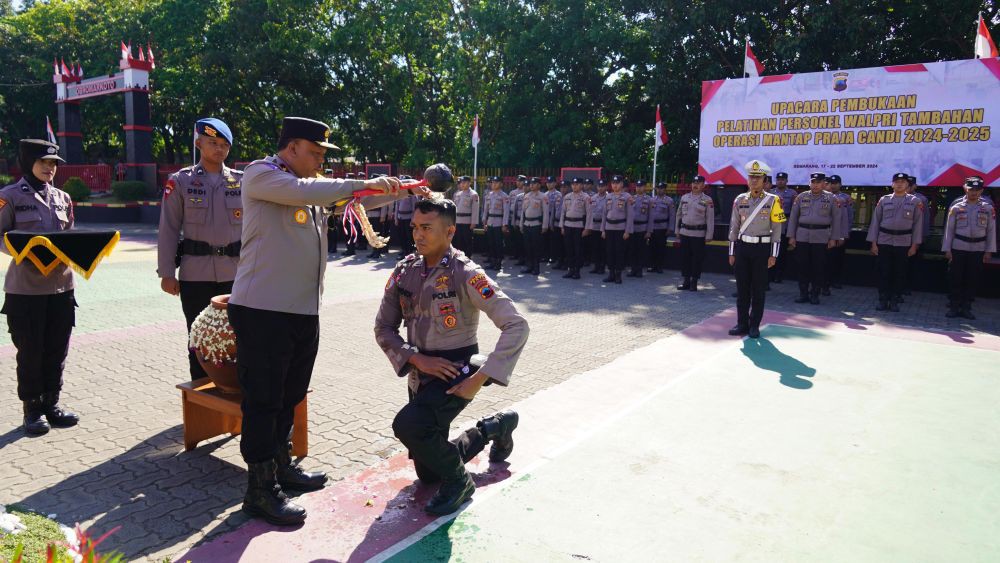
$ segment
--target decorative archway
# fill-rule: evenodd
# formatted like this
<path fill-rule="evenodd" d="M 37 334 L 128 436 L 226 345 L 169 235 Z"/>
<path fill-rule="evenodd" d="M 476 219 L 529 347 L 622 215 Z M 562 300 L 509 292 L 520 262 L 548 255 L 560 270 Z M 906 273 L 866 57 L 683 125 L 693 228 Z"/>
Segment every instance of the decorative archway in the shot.
<path fill-rule="evenodd" d="M 60 154 L 68 164 L 83 164 L 83 138 L 81 126 L 80 101 L 90 98 L 122 93 L 125 101 L 125 122 L 124 126 L 126 146 L 125 179 L 145 182 L 152 190 L 156 189 L 156 166 L 152 157 L 152 133 L 149 94 L 149 74 L 155 66 L 152 52 L 147 45 L 145 53 L 139 45 L 139 59 L 133 58 L 131 45 L 121 44 L 120 72 L 99 77 L 83 79 L 83 71 L 79 64 L 68 67 L 64 62 L 55 63 L 53 81 L 56 86 L 56 100 L 59 130 L 56 134 L 60 145 Z"/>

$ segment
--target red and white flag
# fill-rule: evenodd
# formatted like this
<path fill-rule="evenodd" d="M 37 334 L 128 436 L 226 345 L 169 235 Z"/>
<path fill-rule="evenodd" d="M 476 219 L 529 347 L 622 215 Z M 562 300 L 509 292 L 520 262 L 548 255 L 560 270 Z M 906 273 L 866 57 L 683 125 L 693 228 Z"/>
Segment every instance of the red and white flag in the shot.
<path fill-rule="evenodd" d="M 480 135 L 478 119 L 478 114 L 474 120 L 474 124 L 472 132 L 472 136 L 471 140 L 473 148 L 477 148 L 480 140 Z"/>
<path fill-rule="evenodd" d="M 152 69 L 155 69 L 155 62 L 153 53 L 150 46 L 147 43 L 148 60 L 150 64 Z"/>
<path fill-rule="evenodd" d="M 655 134 L 655 148 L 658 148 L 663 145 L 668 143 L 669 137 L 663 124 L 660 113 L 660 106 L 657 105 L 656 113 Z"/>
<path fill-rule="evenodd" d="M 46 129 L 47 135 L 49 142 L 54 143 L 52 144 L 57 144 L 55 134 L 48 116 L 46 116 Z"/>
<path fill-rule="evenodd" d="M 78 62 L 77 64 L 77 77 L 81 79 L 84 77 L 82 66 Z"/>
<path fill-rule="evenodd" d="M 127 46 L 127 55 L 128 60 L 133 60 L 131 42 L 129 42 Z"/>
<path fill-rule="evenodd" d="M 60 59 L 61 69 L 61 74 L 64 76 L 71 76 L 71 72 L 62 59 Z"/>
<path fill-rule="evenodd" d="M 58 62 L 55 58 L 53 61 L 54 75 L 59 75 L 60 73 Z"/>
<path fill-rule="evenodd" d="M 121 53 L 120 55 L 122 60 L 127 60 L 131 58 L 130 50 L 122 40 L 121 45 Z"/>
<path fill-rule="evenodd" d="M 975 52 L 975 58 L 992 58 L 1000 56 L 998 49 L 991 36 L 982 15 L 980 13 L 978 24 L 974 48 Z"/>
<path fill-rule="evenodd" d="M 748 39 L 747 38 L 745 50 L 745 65 L 744 70 L 745 76 L 754 77 L 760 76 L 764 70 L 764 66 L 759 61 L 752 50 Z"/>
<path fill-rule="evenodd" d="M 140 44 L 139 49 L 139 60 L 143 62 L 147 61 L 146 60 L 143 48 L 142 48 Z"/>

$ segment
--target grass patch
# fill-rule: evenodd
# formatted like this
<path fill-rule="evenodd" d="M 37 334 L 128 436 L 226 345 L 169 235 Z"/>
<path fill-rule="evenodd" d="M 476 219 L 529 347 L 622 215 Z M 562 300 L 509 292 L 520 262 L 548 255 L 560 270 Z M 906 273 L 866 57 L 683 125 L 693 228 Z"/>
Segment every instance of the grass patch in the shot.
<path fill-rule="evenodd" d="M 28 529 L 16 534 L 9 534 L 0 536 L 0 561 L 11 561 L 19 545 L 23 545 L 22 561 L 26 563 L 46 561 L 47 545 L 56 543 L 60 555 L 66 555 L 66 539 L 57 522 L 49 519 L 44 516 L 24 509 L 15 505 L 7 505 L 7 512 L 17 515 Z"/>

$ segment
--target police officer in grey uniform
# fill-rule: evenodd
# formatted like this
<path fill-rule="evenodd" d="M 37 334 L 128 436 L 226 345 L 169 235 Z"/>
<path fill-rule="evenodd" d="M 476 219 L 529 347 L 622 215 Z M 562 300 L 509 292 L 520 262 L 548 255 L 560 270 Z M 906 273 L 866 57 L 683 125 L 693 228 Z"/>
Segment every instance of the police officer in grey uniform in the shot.
<path fill-rule="evenodd" d="M 792 256 L 787 250 L 788 237 L 787 224 L 782 224 L 783 232 L 779 254 L 775 267 L 769 269 L 769 281 L 781 284 L 787 269 L 787 262 Z M 791 209 L 794 199 L 798 194 L 794 188 L 788 186 L 788 174 L 785 172 L 778 172 L 775 176 L 776 183 L 770 191 L 779 197 L 782 205 L 782 209 L 787 211 Z"/>
<path fill-rule="evenodd" d="M 692 179 L 691 191 L 681 197 L 678 211 L 675 220 L 675 231 L 678 235 L 682 277 L 684 281 L 676 289 L 697 291 L 704 260 L 706 243 L 712 240 L 714 235 L 714 204 L 710 196 L 704 193 L 705 178 L 699 174 Z"/>
<path fill-rule="evenodd" d="M 602 231 L 601 229 L 605 213 L 608 193 L 606 180 L 602 179 L 597 182 L 597 192 L 590 199 L 590 204 L 587 210 L 587 218 L 585 232 L 586 238 L 589 242 L 590 252 L 594 266 L 589 272 L 593 274 L 604 274 L 606 269 L 606 241 L 601 237 Z"/>
<path fill-rule="evenodd" d="M 631 196 L 624 191 L 624 177 L 620 175 L 614 175 L 611 179 L 612 192 L 606 198 L 605 214 L 602 219 L 601 226 L 602 237 L 605 241 L 609 274 L 602 281 L 606 283 L 622 284 L 622 273 L 625 267 L 626 245 L 630 235 L 627 228 L 632 215 Z"/>
<path fill-rule="evenodd" d="M 976 176 L 967 178 L 964 184 L 966 196 L 953 203 L 948 212 L 942 244 L 942 250 L 948 260 L 949 286 L 949 303 L 947 317 L 952 318 L 960 316 L 972 320 L 976 319 L 971 310 L 971 303 L 976 294 L 984 263 L 988 262 L 997 249 L 996 228 L 996 210 L 992 204 L 983 198 L 984 182 L 982 178 Z"/>
<path fill-rule="evenodd" d="M 825 286 L 827 278 L 826 268 L 828 251 L 836 246 L 842 235 L 842 214 L 839 207 L 841 202 L 831 193 L 824 190 L 826 176 L 822 173 L 811 173 L 810 178 L 810 190 L 799 194 L 795 199 L 788 218 L 788 247 L 796 250 L 800 296 L 794 302 L 819 304 L 820 291 Z"/>
<path fill-rule="evenodd" d="M 735 267 L 737 286 L 737 325 L 729 331 L 730 335 L 739 336 L 747 334 L 752 338 L 760 337 L 760 325 L 763 315 L 768 278 L 767 270 L 775 265 L 780 248 L 781 223 L 787 221 L 778 196 L 764 191 L 765 177 L 770 175 L 770 169 L 763 161 L 753 160 L 746 164 L 749 191 L 738 195 L 734 200 L 730 222 L 729 237 L 729 264 Z"/>
<path fill-rule="evenodd" d="M 414 249 L 410 224 L 412 217 L 415 204 L 417 200 L 416 196 L 409 196 L 401 199 L 395 202 L 392 219 L 396 234 L 400 244 L 401 254 L 405 256 L 413 252 Z M 404 175 L 399 178 L 404 181 L 412 179 L 408 176 Z"/>
<path fill-rule="evenodd" d="M 851 195 L 841 190 L 842 182 L 840 175 L 831 175 L 826 178 L 826 188 L 840 203 L 839 209 L 841 216 L 841 230 L 837 237 L 836 246 L 828 252 L 828 266 L 826 283 L 822 295 L 830 295 L 829 287 L 838 289 L 842 287 L 840 283 L 846 256 L 846 246 L 849 241 L 853 219 L 853 200 Z"/>
<path fill-rule="evenodd" d="M 631 265 L 631 270 L 627 277 L 643 277 L 643 270 L 648 258 L 649 239 L 647 235 L 651 233 L 652 225 L 650 221 L 650 199 L 646 182 L 641 179 L 636 181 L 636 193 L 630 200 L 631 218 L 627 220 L 626 230 L 629 234 L 628 243 L 628 253 Z"/>
<path fill-rule="evenodd" d="M 571 190 L 571 180 L 565 177 L 561 182 L 557 197 L 549 204 L 553 214 L 552 222 L 554 235 L 552 239 L 556 263 L 553 267 L 554 270 L 566 270 L 566 250 L 564 238 L 562 231 L 558 226 L 562 213 L 563 200 Z"/>
<path fill-rule="evenodd" d="M 12 260 L 7 270 L 4 283 L 5 299 L 1 313 L 6 315 L 11 340 L 17 350 L 16 358 L 17 394 L 23 405 L 23 422 L 26 434 L 35 436 L 47 433 L 51 426 L 62 428 L 77 425 L 79 417 L 59 405 L 65 362 L 68 353 L 70 337 L 75 321 L 74 283 L 72 270 L 60 261 L 46 277 L 27 259 L 16 265 Z M 39 139 L 24 139 L 19 142 L 18 162 L 23 175 L 19 181 L 0 189 L 0 237 L 13 230 L 43 232 L 71 230 L 74 223 L 72 203 L 69 194 L 53 186 L 58 163 L 65 162 L 58 154 L 59 146 Z M 0 245 L 0 250 L 9 253 L 6 245 Z"/>
<path fill-rule="evenodd" d="M 540 265 L 544 248 L 544 237 L 550 227 L 550 213 L 548 199 L 540 190 L 541 182 L 539 178 L 533 178 L 529 185 L 529 192 L 524 194 L 519 222 L 519 226 L 523 235 L 526 263 L 525 268 L 520 272 L 540 276 Z"/>
<path fill-rule="evenodd" d="M 457 218 L 456 233 L 454 243 L 455 247 L 462 251 L 467 255 L 472 256 L 474 244 L 474 230 L 479 223 L 480 203 L 480 197 L 478 193 L 471 189 L 471 178 L 467 176 L 460 176 L 457 181 L 457 189 L 453 198 L 457 208 Z"/>
<path fill-rule="evenodd" d="M 327 477 L 321 473 L 308 473 L 291 463 L 288 439 L 292 428 L 294 409 L 306 395 L 319 343 L 319 313 L 327 259 L 325 230 L 328 221 L 325 207 L 365 189 L 378 189 L 387 195 L 364 197 L 361 203 L 370 210 L 405 196 L 396 178 L 378 178 L 367 181 L 318 178 L 328 148 L 338 148 L 328 141 L 330 131 L 327 124 L 299 117 L 285 117 L 276 155 L 252 162 L 245 168 L 242 189 L 244 216 L 242 248 L 228 308 L 229 319 L 236 336 L 238 376 L 243 393 L 241 453 L 249 468 L 249 483 L 243 506 L 244 511 L 278 525 L 295 525 L 305 520 L 305 510 L 286 499 L 281 489 L 315 490 L 323 487 Z M 420 194 L 430 193 L 424 188 L 418 188 Z"/>
<path fill-rule="evenodd" d="M 365 215 L 368 218 L 374 232 L 383 236 L 387 234 L 391 237 L 391 233 L 387 233 L 387 225 L 389 225 L 389 214 L 391 210 L 391 206 L 387 205 L 370 210 L 366 209 Z M 367 258 L 379 260 L 386 251 L 386 247 L 377 248 L 373 247 Z M 371 178 L 378 178 L 386 176 L 385 174 L 373 174 Z"/>
<path fill-rule="evenodd" d="M 586 216 L 590 201 L 589 196 L 583 192 L 584 181 L 579 178 L 574 178 L 571 187 L 572 191 L 563 197 L 561 213 L 559 220 L 559 227 L 566 246 L 566 264 L 569 271 L 561 277 L 569 279 L 581 279 L 580 272 L 583 261 L 583 247 L 582 238 L 584 229 L 586 225 Z"/>
<path fill-rule="evenodd" d="M 647 271 L 655 273 L 663 273 L 666 256 L 666 239 L 673 227 L 675 216 L 675 206 L 673 198 L 666 193 L 667 183 L 661 182 L 655 187 L 659 191 L 652 196 L 650 214 L 651 229 L 647 236 L 649 240 L 650 250 L 651 266 Z"/>
<path fill-rule="evenodd" d="M 867 239 L 871 244 L 871 253 L 878 257 L 877 261 L 879 280 L 878 286 L 879 300 L 876 310 L 898 312 L 898 305 L 903 290 L 906 284 L 907 268 L 907 258 L 914 255 L 922 240 L 923 211 L 921 202 L 916 196 L 906 193 L 909 175 L 899 172 L 892 177 L 892 193 L 884 196 L 877 203 L 869 229 Z"/>
<path fill-rule="evenodd" d="M 556 228 L 561 211 L 561 203 L 563 195 L 560 189 L 560 183 L 555 178 L 550 176 L 546 181 L 547 190 L 545 194 L 549 201 L 550 219 L 550 230 L 546 239 L 546 247 L 547 261 L 551 263 L 559 263 L 562 259 L 563 248 L 561 235 L 558 228 Z"/>
<path fill-rule="evenodd" d="M 502 179 L 498 176 L 492 176 L 490 180 L 490 191 L 485 194 L 482 211 L 482 222 L 486 229 L 489 262 L 486 268 L 494 270 L 501 270 L 503 257 L 503 235 L 509 230 L 508 226 L 510 209 L 510 202 L 508 196 L 502 189 Z"/>
<path fill-rule="evenodd" d="M 931 225 L 931 205 L 929 199 L 922 193 L 917 190 L 917 177 L 908 174 L 907 183 L 907 193 L 911 194 L 918 198 L 923 207 L 922 236 L 921 240 L 925 242 L 928 238 Z M 923 258 L 922 242 L 914 255 L 908 258 L 907 263 L 907 276 L 901 295 L 911 295 L 910 284 L 916 275 L 917 263 Z"/>
<path fill-rule="evenodd" d="M 224 122 L 213 118 L 206 118 L 195 122 L 196 146 L 200 153 L 199 164 L 181 170 L 169 176 L 163 191 L 157 248 L 158 264 L 157 273 L 161 280 L 161 289 L 168 294 L 179 295 L 188 331 L 196 318 L 210 303 L 212 297 L 231 293 L 240 251 L 243 214 L 241 191 L 242 172 L 225 166 L 225 162 L 233 143 L 232 133 Z M 207 377 L 193 351 L 188 350 L 191 381 Z"/>
<path fill-rule="evenodd" d="M 514 189 L 508 194 L 510 209 L 508 216 L 509 234 L 509 249 L 510 255 L 516 259 L 515 265 L 524 265 L 524 247 L 523 234 L 520 229 L 519 223 L 524 194 L 528 191 L 529 185 L 529 179 L 524 176 L 519 176 L 519 180 Z"/>
<path fill-rule="evenodd" d="M 386 285 L 384 296 L 375 323 L 375 337 L 398 376 L 407 376 L 410 400 L 391 423 L 395 435 L 408 449 L 419 479 L 425 483 L 442 483 L 424 510 L 437 515 L 454 513 L 476 490 L 464 465 L 492 442 L 489 461 L 502 462 L 513 452 L 512 434 L 518 423 L 518 414 L 508 411 L 483 419 L 449 443 L 448 434 L 450 424 L 474 398 L 483 385 L 495 383 L 506 387 L 529 334 L 528 324 L 511 300 L 482 269 L 450 244 L 455 231 L 455 206 L 448 200 L 421 200 L 413 219 L 417 253 L 400 261 Z M 484 358 L 479 353 L 477 334 L 480 312 L 484 312 L 501 332 L 493 352 Z M 398 331 L 402 323 L 407 328 L 405 341 Z"/>

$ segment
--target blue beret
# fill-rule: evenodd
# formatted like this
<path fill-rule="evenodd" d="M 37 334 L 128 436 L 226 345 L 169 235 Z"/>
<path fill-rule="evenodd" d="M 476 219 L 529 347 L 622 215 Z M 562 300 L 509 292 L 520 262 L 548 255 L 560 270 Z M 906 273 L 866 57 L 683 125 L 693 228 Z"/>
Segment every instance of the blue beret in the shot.
<path fill-rule="evenodd" d="M 197 121 L 195 127 L 198 134 L 210 137 L 223 138 L 232 146 L 233 144 L 233 137 L 229 128 L 225 123 L 218 119 L 212 118 L 204 118 Z"/>

